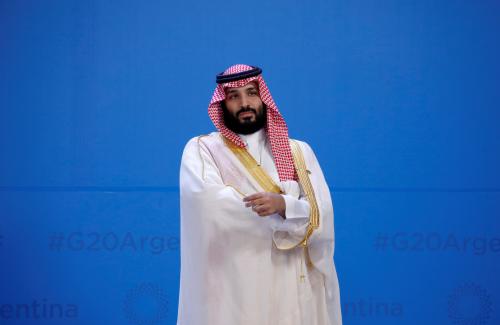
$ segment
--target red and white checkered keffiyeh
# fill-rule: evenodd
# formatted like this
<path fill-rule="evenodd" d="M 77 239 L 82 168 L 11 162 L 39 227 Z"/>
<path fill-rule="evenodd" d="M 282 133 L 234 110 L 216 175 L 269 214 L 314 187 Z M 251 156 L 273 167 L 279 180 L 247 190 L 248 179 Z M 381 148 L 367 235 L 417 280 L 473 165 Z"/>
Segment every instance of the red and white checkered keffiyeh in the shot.
<path fill-rule="evenodd" d="M 281 181 L 292 180 L 297 180 L 288 135 L 288 128 L 273 99 L 260 73 L 259 75 L 225 83 L 218 84 L 215 90 L 208 108 L 208 113 L 210 118 L 220 133 L 236 145 L 240 147 L 245 147 L 246 145 L 238 135 L 225 126 L 223 117 L 223 113 L 220 102 L 225 100 L 225 89 L 229 87 L 241 87 L 254 80 L 257 81 L 261 100 L 267 107 L 267 121 L 266 130 L 279 177 Z M 242 64 L 238 64 L 230 67 L 224 71 L 222 75 L 229 75 L 254 69 L 254 67 Z"/>

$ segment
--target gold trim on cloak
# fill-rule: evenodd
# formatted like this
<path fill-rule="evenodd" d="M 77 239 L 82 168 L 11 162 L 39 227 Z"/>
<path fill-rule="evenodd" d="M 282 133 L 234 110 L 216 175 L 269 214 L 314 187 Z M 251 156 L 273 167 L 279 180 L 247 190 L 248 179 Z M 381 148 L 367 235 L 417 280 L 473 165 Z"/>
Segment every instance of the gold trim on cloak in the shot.
<path fill-rule="evenodd" d="M 319 214 L 319 209 L 313 187 L 309 177 L 310 172 L 307 168 L 302 151 L 299 144 L 294 140 L 290 139 L 290 143 L 294 164 L 300 184 L 304 191 L 306 198 L 309 203 L 310 207 L 309 223 L 307 227 L 306 232 L 302 240 L 296 244 L 285 248 L 276 248 L 280 250 L 290 250 L 300 246 L 304 249 L 304 253 L 306 257 L 308 266 L 313 266 L 309 255 L 308 246 L 308 241 L 314 231 L 319 228 L 320 223 Z M 265 191 L 284 194 L 281 189 L 258 163 L 246 149 L 237 146 L 224 136 L 220 135 L 226 145 L 235 155 L 247 170 Z M 227 185 L 232 187 L 243 196 L 246 196 L 231 185 Z M 301 282 L 305 276 L 301 275 Z M 200 141 L 201 136 L 197 139 Z"/>
<path fill-rule="evenodd" d="M 299 180 L 310 206 L 309 223 L 304 238 L 298 243 L 289 247 L 283 248 L 278 248 L 281 250 L 289 250 L 299 246 L 308 247 L 308 240 L 314 231 L 319 228 L 319 211 L 313 187 L 309 177 L 303 154 L 299 144 L 295 141 L 290 139 L 290 144 L 295 167 Z M 265 191 L 283 194 L 280 188 L 257 162 L 245 148 L 238 147 L 225 137 L 221 135 L 226 145 L 235 155 L 249 172 Z"/>
<path fill-rule="evenodd" d="M 276 248 L 283 251 L 291 250 L 302 246 L 307 263 L 308 266 L 313 266 L 309 253 L 308 241 L 314 231 L 319 228 L 320 221 L 319 218 L 319 209 L 313 187 L 308 174 L 310 173 L 306 166 L 303 154 L 299 144 L 290 138 L 290 143 L 295 169 L 299 178 L 299 182 L 303 189 L 307 200 L 310 206 L 309 222 L 303 239 L 296 244 L 283 248 L 278 248 L 275 243 Z M 227 146 L 235 155 L 264 190 L 268 192 L 273 192 L 283 194 L 280 188 L 257 162 L 245 148 L 238 147 L 225 137 L 221 135 Z M 304 276 L 301 268 L 301 273 L 300 280 L 304 282 Z"/>
<path fill-rule="evenodd" d="M 252 176 L 266 192 L 270 192 L 282 194 L 283 192 L 281 189 L 266 172 L 257 162 L 252 155 L 248 152 L 246 148 L 239 147 L 233 143 L 225 137 L 221 135 L 226 145 L 233 153 L 243 165 Z"/>
<path fill-rule="evenodd" d="M 303 245 L 307 246 L 307 240 L 314 230 L 318 229 L 320 221 L 319 218 L 319 210 L 316 198 L 313 187 L 308 174 L 310 173 L 307 169 L 301 148 L 297 142 L 293 140 L 290 140 L 291 149 L 299 181 L 302 186 L 305 193 L 307 199 L 310 205 L 309 228 L 311 228 L 310 233 L 304 240 L 305 244 Z"/>
<path fill-rule="evenodd" d="M 298 143 L 294 140 L 290 140 L 291 149 L 299 181 L 302 186 L 310 206 L 310 210 L 309 223 L 304 238 L 297 244 L 287 249 L 295 248 L 300 245 L 303 247 L 308 266 L 312 266 L 312 262 L 309 253 L 308 241 L 314 230 L 318 229 L 320 224 L 319 214 L 319 210 L 313 187 L 308 174 L 310 173 L 306 166 L 302 152 Z M 304 275 L 301 275 L 301 281 L 303 281 Z"/>

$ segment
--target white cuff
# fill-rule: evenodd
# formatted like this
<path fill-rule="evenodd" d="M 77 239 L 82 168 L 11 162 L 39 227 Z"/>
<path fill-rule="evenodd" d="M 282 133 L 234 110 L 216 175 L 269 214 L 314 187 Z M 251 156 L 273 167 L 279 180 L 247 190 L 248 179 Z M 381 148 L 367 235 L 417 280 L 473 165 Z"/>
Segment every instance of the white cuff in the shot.
<path fill-rule="evenodd" d="M 309 218 L 310 208 L 309 203 L 305 200 L 301 200 L 293 197 L 292 195 L 282 194 L 285 201 L 286 208 L 285 213 L 286 219 Z"/>

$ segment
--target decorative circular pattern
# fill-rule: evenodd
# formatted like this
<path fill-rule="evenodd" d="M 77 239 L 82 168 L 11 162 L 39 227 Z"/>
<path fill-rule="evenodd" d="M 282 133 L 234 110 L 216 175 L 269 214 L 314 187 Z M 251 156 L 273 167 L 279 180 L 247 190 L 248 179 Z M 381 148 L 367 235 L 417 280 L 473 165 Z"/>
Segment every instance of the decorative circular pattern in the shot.
<path fill-rule="evenodd" d="M 124 302 L 123 310 L 126 318 L 133 324 L 142 325 L 151 325 L 158 324 L 164 320 L 168 313 L 168 302 L 167 295 L 158 285 L 150 283 L 143 283 L 133 288 L 128 292 Z"/>
<path fill-rule="evenodd" d="M 464 325 L 483 325 L 488 323 L 492 309 L 492 305 L 491 298 L 487 291 L 477 284 L 471 283 L 467 283 L 457 287 L 449 296 L 448 303 L 448 314 L 453 323 L 453 324 Z"/>

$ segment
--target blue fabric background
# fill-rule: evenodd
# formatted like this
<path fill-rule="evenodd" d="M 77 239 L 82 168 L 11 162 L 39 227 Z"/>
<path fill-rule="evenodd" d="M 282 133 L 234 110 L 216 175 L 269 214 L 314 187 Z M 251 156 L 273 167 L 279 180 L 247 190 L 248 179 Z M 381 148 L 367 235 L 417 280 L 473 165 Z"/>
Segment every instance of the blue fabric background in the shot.
<path fill-rule="evenodd" d="M 179 281 L 179 237 L 178 170 L 183 147 L 190 137 L 214 130 L 206 112 L 215 84 L 215 74 L 236 63 L 258 65 L 286 121 L 292 137 L 307 141 L 316 152 L 332 192 L 335 210 L 336 256 L 345 324 L 461 324 L 500 324 L 500 175 L 499 114 L 500 94 L 500 3 L 496 1 L 293 1 L 232 2 L 220 1 L 0 1 L 0 324 L 175 324 Z"/>

